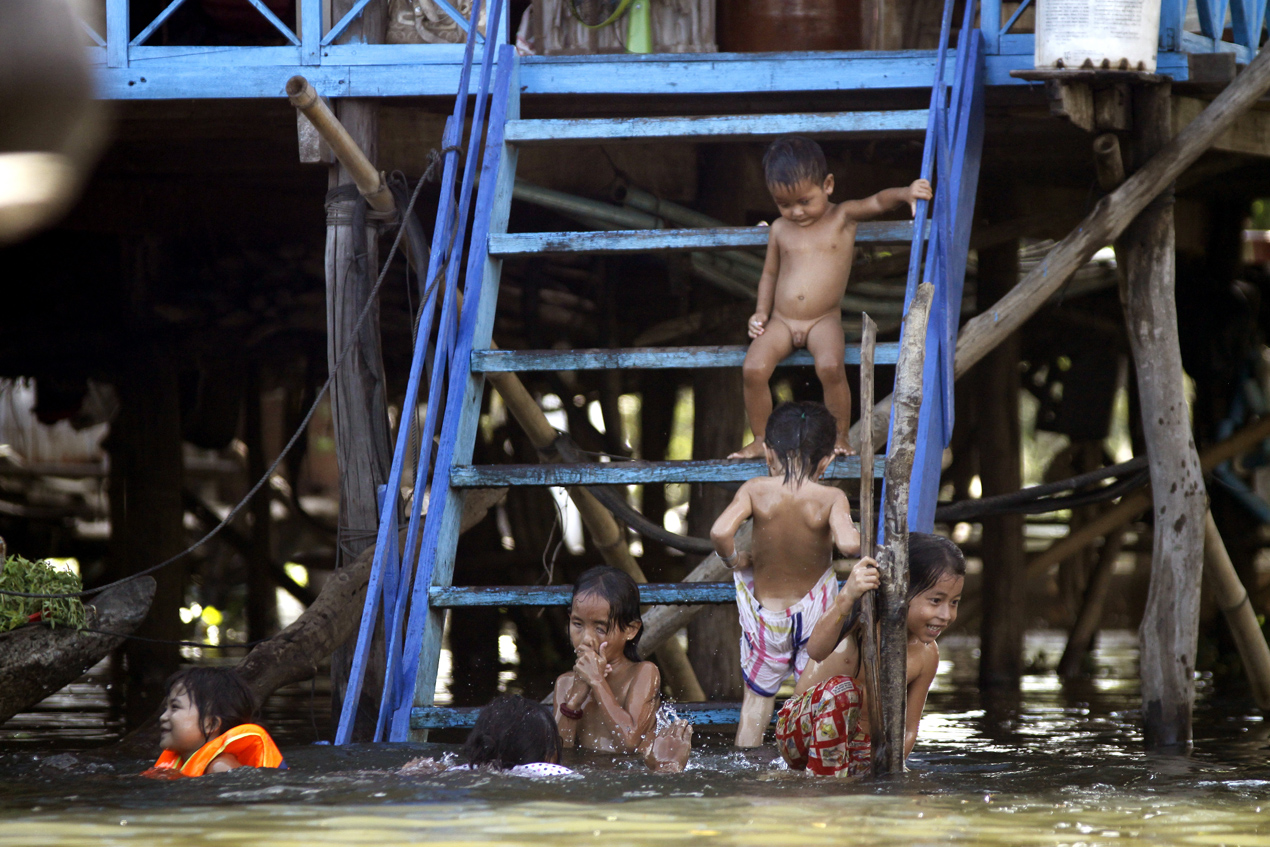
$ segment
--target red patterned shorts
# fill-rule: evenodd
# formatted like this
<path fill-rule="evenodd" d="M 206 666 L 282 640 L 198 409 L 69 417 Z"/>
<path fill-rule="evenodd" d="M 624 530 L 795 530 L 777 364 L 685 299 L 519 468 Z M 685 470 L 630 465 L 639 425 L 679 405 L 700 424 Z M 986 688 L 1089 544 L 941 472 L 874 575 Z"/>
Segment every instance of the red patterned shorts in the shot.
<path fill-rule="evenodd" d="M 785 702 L 778 715 L 776 730 L 777 747 L 788 765 L 795 770 L 809 769 L 817 775 L 836 776 L 859 776 L 869 771 L 871 756 L 870 736 L 858 727 L 863 694 L 852 678 L 838 675 Z"/>

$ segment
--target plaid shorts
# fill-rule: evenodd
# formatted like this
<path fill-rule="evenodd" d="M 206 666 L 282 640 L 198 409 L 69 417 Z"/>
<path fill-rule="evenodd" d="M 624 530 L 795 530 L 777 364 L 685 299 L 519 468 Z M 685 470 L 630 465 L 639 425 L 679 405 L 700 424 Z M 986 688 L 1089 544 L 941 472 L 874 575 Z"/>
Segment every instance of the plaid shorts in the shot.
<path fill-rule="evenodd" d="M 753 593 L 753 573 L 751 568 L 734 572 L 735 589 L 742 634 L 740 642 L 741 669 L 747 686 L 762 697 L 774 697 L 781 685 L 791 674 L 797 679 L 805 669 L 808 661 L 806 645 L 817 622 L 833 604 L 838 592 L 837 576 L 830 567 L 804 597 L 788 609 L 772 610 L 764 608 Z"/>
<path fill-rule="evenodd" d="M 828 776 L 859 776 L 869 771 L 871 760 L 870 736 L 859 728 L 862 691 L 850 677 L 838 676 L 825 681 L 803 694 L 787 700 L 778 714 L 776 730 L 777 747 L 791 769 L 799 770 L 810 769 L 814 774 Z"/>

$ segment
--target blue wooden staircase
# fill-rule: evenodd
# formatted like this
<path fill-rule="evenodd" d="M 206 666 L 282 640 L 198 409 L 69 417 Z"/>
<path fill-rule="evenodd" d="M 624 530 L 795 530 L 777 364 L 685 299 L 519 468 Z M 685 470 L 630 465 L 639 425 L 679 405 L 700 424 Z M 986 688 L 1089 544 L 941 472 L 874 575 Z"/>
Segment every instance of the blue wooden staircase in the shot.
<path fill-rule="evenodd" d="M 502 259 L 551 252 L 608 254 L 675 250 L 719 250 L 766 246 L 767 231 L 761 228 L 666 229 L 611 232 L 506 233 L 519 147 L 533 145 L 567 145 L 600 141 L 753 140 L 794 133 L 843 136 L 900 131 L 926 132 L 924 172 L 937 186 L 928 238 L 925 203 L 919 206 L 917 222 L 864 223 L 857 239 L 863 243 L 912 243 L 909 296 L 921 278 L 937 283 L 927 361 L 928 399 L 915 470 L 914 529 L 931 527 L 940 456 L 951 431 L 952 363 L 982 137 L 983 69 L 980 32 L 974 28 L 968 3 L 951 84 L 943 80 L 953 1 L 947 0 L 931 109 L 918 111 L 620 119 L 521 120 L 517 60 L 511 46 L 486 45 L 477 68 L 474 37 L 469 34 L 455 107 L 444 134 L 445 166 L 427 276 L 436 286 L 423 307 L 403 410 L 417 409 L 425 372 L 427 412 L 416 440 L 401 425 L 382 508 L 375 556 L 336 743 L 349 742 L 374 630 L 382 625 L 387 645 L 387 667 L 375 740 L 406 740 L 412 730 L 469 725 L 475 712 L 433 706 L 446 609 L 458 606 L 567 605 L 569 586 L 454 587 L 452 579 L 465 488 L 519 485 L 596 485 L 742 481 L 766 471 L 762 462 L 704 461 L 472 466 L 486 373 L 619 368 L 739 367 L 745 348 L 660 348 L 613 350 L 516 351 L 492 349 L 491 338 Z M 644 603 L 732 603 L 732 584 L 641 585 Z M 416 446 L 413 508 L 408 509 L 404 547 L 398 546 L 403 470 L 412 444 Z M 734 722 L 736 709 L 718 705 L 686 712 L 696 722 Z M 465 158 L 457 156 L 474 72 L 476 94 Z M 858 459 L 836 460 L 827 475 L 835 480 L 860 476 Z M 895 363 L 897 348 L 879 344 L 877 363 Z M 465 229 L 478 169 L 480 177 L 470 237 Z M 436 328 L 437 341 L 430 366 L 425 369 L 429 338 Z M 423 521 L 418 493 L 428 490 L 428 519 Z M 806 351 L 793 355 L 785 364 L 810 364 Z M 505 0 L 491 0 L 490 19 L 497 19 Z M 859 348 L 847 348 L 846 362 L 858 364 Z M 461 264 L 465 270 L 461 297 L 457 283 Z M 865 471 L 880 476 L 884 460 Z"/>

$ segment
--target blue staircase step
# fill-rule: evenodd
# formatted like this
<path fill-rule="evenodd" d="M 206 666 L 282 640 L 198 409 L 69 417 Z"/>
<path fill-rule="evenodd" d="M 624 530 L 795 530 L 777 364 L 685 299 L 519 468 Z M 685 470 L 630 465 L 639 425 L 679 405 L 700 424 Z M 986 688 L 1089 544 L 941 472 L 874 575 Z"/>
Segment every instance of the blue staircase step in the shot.
<path fill-rule="evenodd" d="M 482 707 L 450 707 L 426 706 L 411 709 L 410 729 L 433 729 L 472 728 Z M 700 703 L 677 703 L 671 704 L 680 717 L 687 720 L 695 726 L 724 725 L 734 725 L 739 721 L 740 703 L 718 702 Z M 773 721 L 781 704 L 773 712 Z"/>
<path fill-rule="evenodd" d="M 822 137 L 895 134 L 900 133 L 925 133 L 927 126 L 927 109 L 913 110 L 744 115 L 732 116 L 686 116 L 651 118 L 547 119 L 508 121 L 505 139 L 509 142 L 524 146 L 538 144 L 571 143 L 609 143 L 617 141 L 646 141 L 680 139 L 700 139 L 713 141 L 776 137 L 790 134 L 813 135 Z"/>
<path fill-rule="evenodd" d="M 429 604 L 438 608 L 474 606 L 566 606 L 570 604 L 573 590 L 571 585 L 543 586 L 434 586 L 429 589 Z M 735 588 L 733 582 L 719 583 L 691 582 L 687 583 L 648 583 L 639 585 L 641 602 L 650 605 L 681 605 L 730 603 L 735 601 Z"/>
<path fill-rule="evenodd" d="M 553 486 L 654 484 L 705 482 L 741 482 L 767 474 L 767 464 L 758 460 L 695 460 L 665 462 L 633 461 L 581 463 L 508 464 L 453 467 L 450 472 L 451 485 L 458 488 L 484 488 L 510 486 Z M 859 479 L 860 461 L 858 457 L 837 458 L 824 474 L 827 479 Z M 875 458 L 874 475 L 881 478 L 885 468 L 885 456 Z"/>
<path fill-rule="evenodd" d="M 741 345 L 730 346 L 692 347 L 613 348 L 563 350 L 473 350 L 471 358 L 472 372 L 482 373 L 622 369 L 683 369 L 741 367 L 748 347 Z M 898 343 L 881 343 L 875 347 L 875 365 L 893 365 L 898 360 Z M 815 363 L 810 353 L 800 349 L 782 361 L 779 366 L 811 366 Z M 844 361 L 845 365 L 860 365 L 860 352 L 857 344 L 845 348 Z"/>
<path fill-rule="evenodd" d="M 511 233 L 490 234 L 489 255 L 504 258 L 550 253 L 609 254 L 681 251 L 727 250 L 741 248 L 765 248 L 768 241 L 769 227 L 743 227 L 689 228 Z M 857 228 L 856 243 L 907 244 L 912 242 L 914 229 L 911 221 L 862 221 Z"/>

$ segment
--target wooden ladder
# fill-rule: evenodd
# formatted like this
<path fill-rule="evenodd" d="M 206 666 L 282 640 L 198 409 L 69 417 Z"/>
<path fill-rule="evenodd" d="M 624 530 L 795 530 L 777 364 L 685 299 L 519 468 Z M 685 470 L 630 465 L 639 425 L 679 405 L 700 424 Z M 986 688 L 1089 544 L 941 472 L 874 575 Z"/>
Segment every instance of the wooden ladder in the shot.
<path fill-rule="evenodd" d="M 521 120 L 516 56 L 510 45 L 488 46 L 483 54 L 465 170 L 460 180 L 458 156 L 448 151 L 427 279 L 445 276 L 425 419 L 417 439 L 415 504 L 427 484 L 426 471 L 432 467 L 426 522 L 417 507 L 409 511 L 404 548 L 397 545 L 403 468 L 411 442 L 402 425 L 383 502 L 375 556 L 336 744 L 349 741 L 375 625 L 382 619 L 387 633 L 387 670 L 375 738 L 399 741 L 432 728 L 470 726 L 478 710 L 441 708 L 432 704 L 447 608 L 462 606 L 568 605 L 571 586 L 460 587 L 451 585 L 465 490 L 509 486 L 589 486 L 742 481 L 767 472 L 762 461 L 710 461 L 471 465 L 487 373 L 608 369 L 740 367 L 745 354 L 743 346 L 575 350 L 500 350 L 490 344 L 502 259 L 545 253 L 619 254 L 658 251 L 717 251 L 766 246 L 767 228 L 733 227 L 586 232 L 507 233 L 518 148 L 609 142 L 756 140 L 792 134 L 849 136 L 907 131 L 927 133 L 925 176 L 939 158 L 940 174 L 962 161 L 948 118 L 973 112 L 956 91 L 976 87 L 982 125 L 982 78 L 979 60 L 958 50 L 959 84 L 951 94 L 937 82 L 931 110 L 622 119 Z M 947 178 L 938 186 L 926 273 L 963 274 L 970 222 L 963 205 L 940 200 L 954 182 Z M 916 290 L 921 250 L 926 237 L 926 203 L 920 204 L 916 222 L 862 223 L 856 240 L 863 244 L 906 243 L 914 247 L 908 297 Z M 647 604 L 733 603 L 732 583 L 641 584 L 641 600 Z M 404 408 L 415 409 L 418 401 L 439 290 L 424 303 Z M 469 39 L 457 102 L 443 138 L 447 151 L 459 145 L 474 60 L 473 42 Z M 477 160 L 481 175 L 461 297 L 457 277 Z M 735 723 L 737 705 L 711 704 L 685 712 L 696 723 Z M 826 476 L 831 479 L 858 478 L 863 470 L 855 457 L 834 461 Z M 960 308 L 960 278 L 937 308 L 955 324 Z M 894 364 L 899 345 L 879 344 L 876 363 Z M 920 468 L 931 454 L 937 463 L 946 440 L 919 453 Z M 810 354 L 799 350 L 782 365 L 811 365 Z M 483 154 L 477 156 L 487 100 L 489 105 Z M 845 363 L 859 364 L 859 346 L 847 347 Z M 978 44 L 978 30 L 966 27 L 961 41 Z M 444 414 L 434 458 L 433 440 L 444 397 Z M 885 460 L 864 471 L 881 477 Z M 417 561 L 403 561 L 402 551 L 417 550 Z M 505 0 L 491 0 L 491 20 Z M 965 179 L 973 205 L 974 174 Z M 458 202 L 448 202 L 459 184 Z"/>

